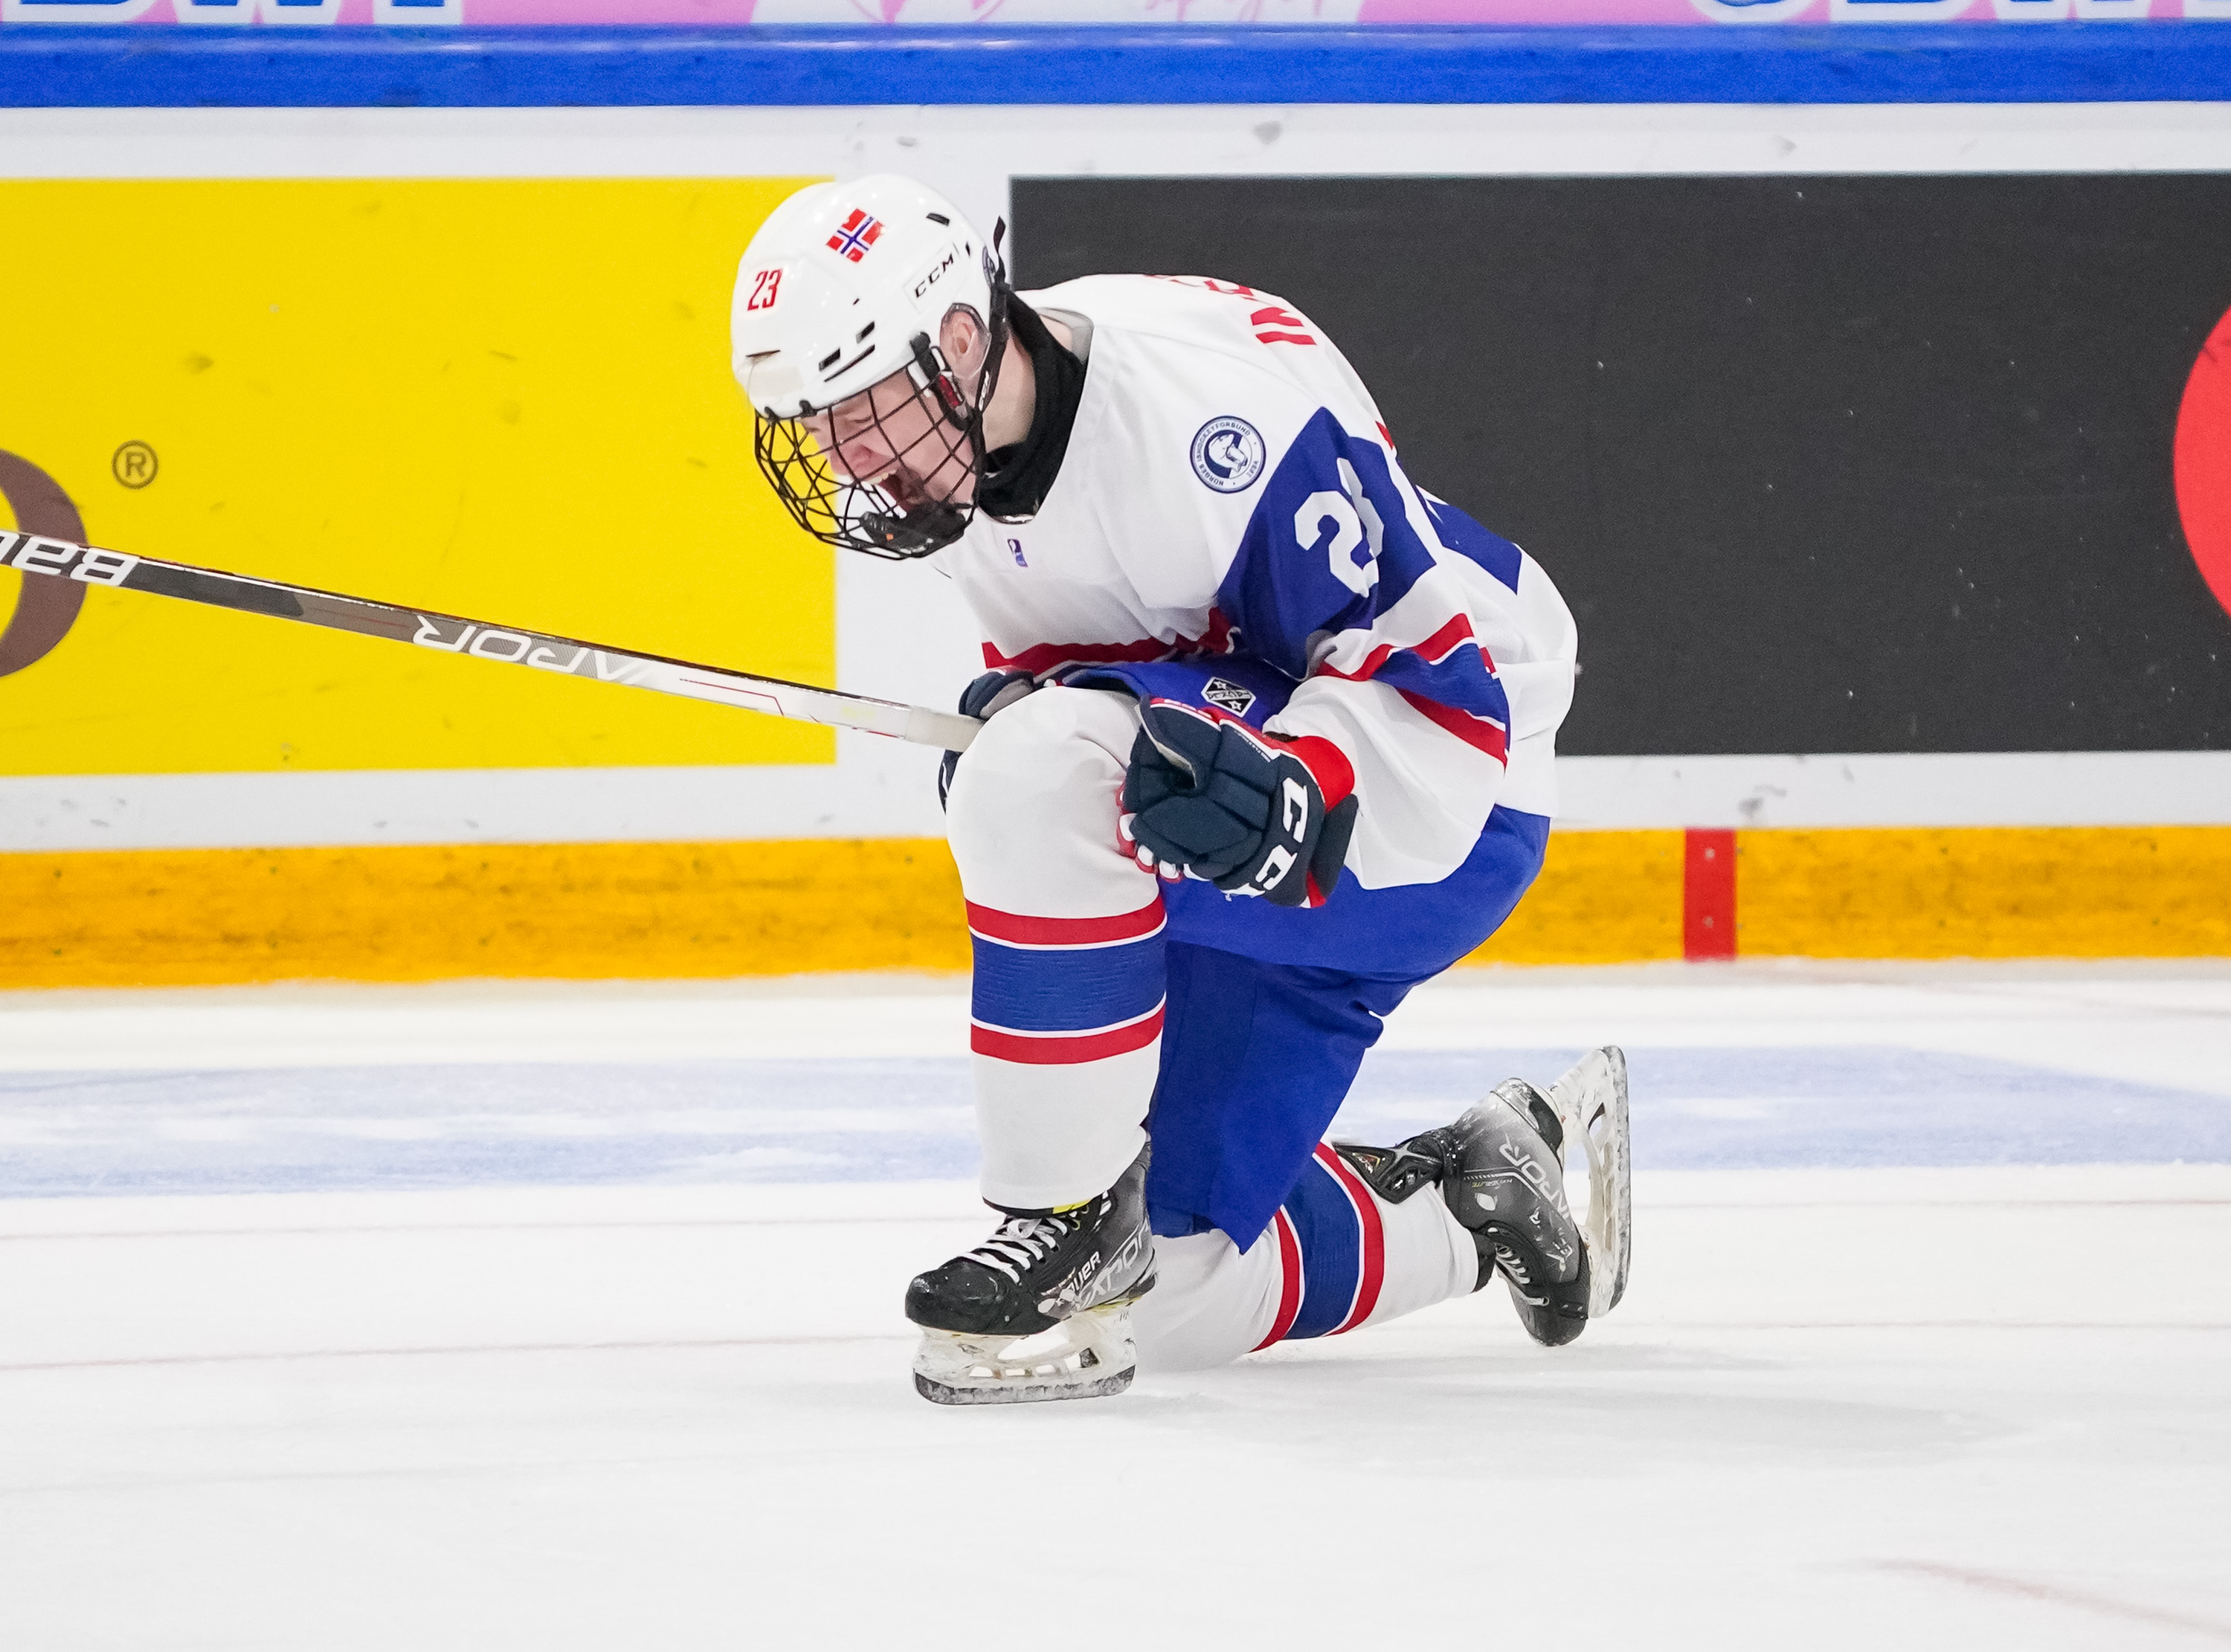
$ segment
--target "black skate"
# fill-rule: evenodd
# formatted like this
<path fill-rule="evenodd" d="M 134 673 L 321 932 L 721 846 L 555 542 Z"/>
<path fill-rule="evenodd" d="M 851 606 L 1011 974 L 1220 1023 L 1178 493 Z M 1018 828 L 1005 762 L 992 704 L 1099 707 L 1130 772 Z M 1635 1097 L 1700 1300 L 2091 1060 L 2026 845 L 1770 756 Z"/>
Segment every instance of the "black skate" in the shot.
<path fill-rule="evenodd" d="M 1154 1253 L 1142 1193 L 1149 1153 L 1143 1150 L 1111 1189 L 1083 1204 L 1057 1212 L 1011 1212 L 988 1242 L 912 1280 L 907 1292 L 906 1313 L 925 1333 L 914 1366 L 916 1389 L 925 1397 L 942 1404 L 1016 1403 L 1113 1395 L 1128 1387 L 1136 1371 L 1128 1307 L 1152 1287 Z"/>
<path fill-rule="evenodd" d="M 1471 1233 L 1479 1259 L 1478 1289 L 1500 1274 L 1528 1333 L 1545 1346 L 1568 1344 L 1584 1331 L 1590 1312 L 1591 1257 L 1567 1200 L 1562 1162 L 1563 1129 L 1550 1099 L 1522 1079 L 1504 1081 L 1458 1120 L 1386 1150 L 1335 1143 L 1335 1147 L 1382 1197 L 1399 1204 L 1428 1184 L 1437 1184 L 1456 1220 Z"/>

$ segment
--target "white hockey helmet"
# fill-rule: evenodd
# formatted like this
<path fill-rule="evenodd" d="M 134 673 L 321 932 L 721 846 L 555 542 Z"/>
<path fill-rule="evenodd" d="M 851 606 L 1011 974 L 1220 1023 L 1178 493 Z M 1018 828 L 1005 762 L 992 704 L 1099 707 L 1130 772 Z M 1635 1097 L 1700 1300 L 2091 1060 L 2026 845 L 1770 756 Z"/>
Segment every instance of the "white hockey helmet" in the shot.
<path fill-rule="evenodd" d="M 762 469 L 795 520 L 824 541 L 893 558 L 927 555 L 959 537 L 973 513 L 973 491 L 954 479 L 982 476 L 981 416 L 994 384 L 1006 340 L 1006 282 L 997 253 L 946 197 L 910 178 L 882 173 L 848 182 L 807 186 L 782 203 L 755 233 L 740 261 L 732 307 L 733 368 L 759 418 L 754 448 Z M 808 430 L 807 422 L 902 372 L 929 416 L 910 418 L 909 433 L 891 447 L 900 458 L 884 476 L 868 482 L 847 475 Z M 966 388 L 941 347 L 946 321 L 957 308 L 970 313 L 990 352 Z"/>
<path fill-rule="evenodd" d="M 790 418 L 820 412 L 915 363 L 915 339 L 935 348 L 945 316 L 956 306 L 967 306 L 988 326 L 998 273 L 994 255 L 951 202 L 923 184 L 896 174 L 876 174 L 850 182 L 811 185 L 787 198 L 766 218 L 742 255 L 732 307 L 733 369 L 756 410 L 767 418 Z"/>

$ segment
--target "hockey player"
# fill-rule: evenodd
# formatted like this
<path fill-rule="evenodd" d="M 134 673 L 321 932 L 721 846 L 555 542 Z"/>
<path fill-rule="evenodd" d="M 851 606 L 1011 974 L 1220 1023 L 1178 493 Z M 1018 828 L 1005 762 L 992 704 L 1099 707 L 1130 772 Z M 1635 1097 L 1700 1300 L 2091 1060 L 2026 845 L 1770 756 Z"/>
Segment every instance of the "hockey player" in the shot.
<path fill-rule="evenodd" d="M 776 209 L 742 255 L 732 317 L 734 367 L 756 411 L 759 463 L 795 519 L 826 542 L 889 558 L 941 556 L 980 626 L 987 668 L 960 701 L 986 727 L 940 777 L 973 940 L 973 1045 L 985 1198 L 1004 1218 L 987 1242 L 913 1280 L 905 1310 L 923 1330 L 916 1386 L 945 1404 L 1118 1392 L 1135 1365 L 1198 1367 L 1289 1338 L 1344 1332 L 1504 1280 L 1530 1334 L 1562 1345 L 1618 1300 L 1627 1268 L 1625 1070 L 1617 1050 L 1596 1051 L 1546 1091 L 1513 1079 L 1454 1123 L 1385 1150 L 1322 1140 L 1386 1014 L 1497 930 L 1539 870 L 1553 808 L 1553 744 L 1571 696 L 1576 635 L 1566 604 L 1529 557 L 1406 479 L 1369 394 L 1321 329 L 1279 298 L 1217 280 L 1109 274 L 1016 294 L 995 249 L 938 193 L 890 175 L 805 188 Z M 1564 1152 L 1587 1157 L 1588 1204 L 1577 1221 L 1565 1194 Z"/>

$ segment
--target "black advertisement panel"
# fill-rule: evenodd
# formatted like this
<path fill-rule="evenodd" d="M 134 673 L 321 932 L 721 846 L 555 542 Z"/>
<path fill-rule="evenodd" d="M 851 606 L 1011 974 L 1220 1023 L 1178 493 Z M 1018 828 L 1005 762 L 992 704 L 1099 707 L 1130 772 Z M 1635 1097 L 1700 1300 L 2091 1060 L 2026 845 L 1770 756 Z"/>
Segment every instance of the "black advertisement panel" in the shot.
<path fill-rule="evenodd" d="M 2177 469 L 2231 494 L 2231 435 L 2177 427 L 2196 361 L 2231 304 L 2231 176 L 2201 174 L 1815 177 L 1018 180 L 1013 197 L 1019 286 L 1112 270 L 1219 276 L 1279 295 L 1308 313 L 1341 345 L 1376 395 L 1411 476 L 1532 551 L 1566 592 L 1581 625 L 1583 681 L 1560 749 L 1581 754 L 2212 749 L 2231 745 L 2231 618 L 2206 581 L 2179 517 Z"/>

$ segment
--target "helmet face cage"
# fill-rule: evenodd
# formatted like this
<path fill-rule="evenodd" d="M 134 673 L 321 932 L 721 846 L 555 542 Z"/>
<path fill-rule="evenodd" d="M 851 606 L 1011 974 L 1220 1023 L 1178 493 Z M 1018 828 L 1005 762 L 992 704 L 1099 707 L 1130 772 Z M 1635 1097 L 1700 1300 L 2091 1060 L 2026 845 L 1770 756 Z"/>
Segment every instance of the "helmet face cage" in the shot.
<path fill-rule="evenodd" d="M 926 406 L 930 415 L 921 433 L 903 442 L 876 411 L 870 426 L 899 461 L 882 480 L 871 483 L 850 478 L 810 432 L 806 421 L 818 411 L 802 403 L 799 416 L 773 418 L 757 413 L 753 448 L 760 468 L 792 518 L 809 534 L 833 545 L 895 561 L 925 558 L 960 538 L 975 514 L 973 487 L 967 501 L 930 494 L 913 484 L 915 478 L 934 477 L 958 458 L 980 487 L 986 470 L 981 421 L 996 384 L 1007 332 L 1003 287 L 994 285 L 986 363 L 973 398 L 964 393 L 956 377 L 925 333 L 913 339 L 913 399 L 902 406 Z"/>

